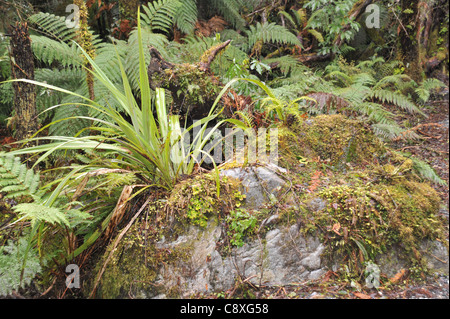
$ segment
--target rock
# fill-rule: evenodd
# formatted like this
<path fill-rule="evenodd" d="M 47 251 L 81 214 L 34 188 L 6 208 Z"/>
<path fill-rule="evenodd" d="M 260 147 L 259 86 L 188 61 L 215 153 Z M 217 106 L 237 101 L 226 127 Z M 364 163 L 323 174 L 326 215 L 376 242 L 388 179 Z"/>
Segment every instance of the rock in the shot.
<path fill-rule="evenodd" d="M 266 233 L 261 240 L 256 239 L 249 241 L 241 247 L 233 247 L 229 253 L 224 256 L 217 250 L 216 244 L 222 234 L 222 229 L 215 218 L 211 218 L 205 229 L 194 226 L 190 226 L 186 233 L 171 242 L 161 241 L 157 244 L 158 249 L 167 249 L 173 252 L 189 250 L 187 258 L 183 258 L 173 262 L 161 265 L 154 281 L 149 289 L 141 288 L 133 293 L 134 297 L 149 298 L 182 297 L 187 298 L 199 293 L 208 293 L 224 291 L 233 288 L 238 278 L 245 280 L 255 285 L 286 285 L 308 280 L 316 280 L 325 273 L 327 268 L 322 261 L 321 255 L 325 248 L 320 242 L 318 238 L 301 236 L 297 225 L 289 226 L 281 226 Z M 123 292 L 130 290 L 124 287 Z M 108 289 L 104 286 L 103 291 Z"/>
<path fill-rule="evenodd" d="M 274 165 L 267 165 L 265 166 L 251 166 L 242 168 L 240 167 L 223 170 L 220 171 L 222 175 L 231 177 L 241 180 L 243 189 L 242 192 L 246 195 L 245 208 L 257 210 L 265 204 L 274 200 L 280 193 L 280 191 L 285 184 L 285 181 L 276 174 L 278 173 L 285 173 L 287 170 Z"/>
<path fill-rule="evenodd" d="M 420 246 L 420 251 L 425 257 L 427 262 L 427 266 L 434 271 L 445 274 L 449 275 L 449 254 L 447 249 L 442 242 L 437 241 L 425 240 Z"/>

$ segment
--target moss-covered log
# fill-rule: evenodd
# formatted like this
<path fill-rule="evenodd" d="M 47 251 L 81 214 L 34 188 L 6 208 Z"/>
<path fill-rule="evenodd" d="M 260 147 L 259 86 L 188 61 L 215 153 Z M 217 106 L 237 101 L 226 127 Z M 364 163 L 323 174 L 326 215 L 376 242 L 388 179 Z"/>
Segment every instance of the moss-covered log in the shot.
<path fill-rule="evenodd" d="M 150 49 L 151 60 L 148 69 L 148 73 L 150 85 L 153 89 L 160 87 L 164 88 L 171 92 L 173 102 L 172 113 L 187 116 L 192 119 L 200 119 L 208 114 L 212 105 L 223 87 L 223 85 L 210 71 L 210 65 L 219 52 L 226 48 L 230 41 L 226 41 L 215 46 L 207 50 L 196 64 L 173 64 L 164 60 L 159 52 L 153 48 Z"/>

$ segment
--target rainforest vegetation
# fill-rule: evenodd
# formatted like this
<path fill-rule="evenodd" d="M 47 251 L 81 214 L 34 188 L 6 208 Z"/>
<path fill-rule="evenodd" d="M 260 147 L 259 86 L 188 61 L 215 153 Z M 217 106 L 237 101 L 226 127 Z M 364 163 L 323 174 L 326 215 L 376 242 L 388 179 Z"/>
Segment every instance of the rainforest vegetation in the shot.
<path fill-rule="evenodd" d="M 139 215 L 152 216 L 155 225 L 162 225 L 169 212 L 185 218 L 182 223 L 204 227 L 208 215 L 220 211 L 229 230 L 231 246 L 242 246 L 251 230 L 259 227 L 260 219 L 238 205 L 244 199 L 233 181 L 219 177 L 220 163 L 213 160 L 211 151 L 227 130 L 278 129 L 279 165 L 289 170 L 293 185 L 309 194 L 336 201 L 329 209 L 336 211 L 334 225 L 344 226 L 348 198 L 363 198 L 367 206 L 371 199 L 385 205 L 370 208 L 383 214 L 403 212 L 413 217 L 395 219 L 397 226 L 380 222 L 378 239 L 403 241 L 415 254 L 414 236 L 432 236 L 448 244 L 448 222 L 436 213 L 448 199 L 448 64 L 449 2 L 444 0 L 128 0 L 80 0 L 66 1 L 0 0 L 0 296 L 23 295 L 30 297 L 89 297 L 65 286 L 66 266 L 72 263 L 93 271 L 110 243 L 119 241 L 131 224 L 140 222 Z M 378 246 L 367 241 L 349 240 L 349 262 L 354 251 L 359 252 L 354 265 L 367 263 Z M 314 223 L 304 223 L 310 231 L 327 222 L 327 215 L 317 214 Z M 310 220 L 299 212 L 288 211 L 285 215 Z M 194 182 L 206 174 L 209 187 Z M 415 264 L 417 277 L 422 277 L 422 269 Z M 339 184 L 326 185 L 330 178 Z M 148 238 L 162 236 L 155 231 Z M 354 137 L 352 132 L 367 132 Z"/>

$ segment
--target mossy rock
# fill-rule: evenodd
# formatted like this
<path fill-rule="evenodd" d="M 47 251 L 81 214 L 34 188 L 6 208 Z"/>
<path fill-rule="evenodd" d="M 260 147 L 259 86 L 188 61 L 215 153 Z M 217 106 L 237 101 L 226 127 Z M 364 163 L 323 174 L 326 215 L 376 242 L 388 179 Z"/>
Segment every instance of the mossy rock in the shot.
<path fill-rule="evenodd" d="M 379 157 L 387 152 L 381 141 L 375 136 L 366 123 L 357 120 L 349 119 L 342 115 L 320 115 L 294 125 L 291 129 L 293 134 L 285 136 L 280 142 L 282 151 L 285 155 L 290 153 L 296 156 L 300 155 L 311 159 L 319 157 L 323 160 L 329 161 L 331 165 L 340 168 L 344 167 L 346 163 L 350 162 L 358 165 L 372 163 L 375 157 Z"/>

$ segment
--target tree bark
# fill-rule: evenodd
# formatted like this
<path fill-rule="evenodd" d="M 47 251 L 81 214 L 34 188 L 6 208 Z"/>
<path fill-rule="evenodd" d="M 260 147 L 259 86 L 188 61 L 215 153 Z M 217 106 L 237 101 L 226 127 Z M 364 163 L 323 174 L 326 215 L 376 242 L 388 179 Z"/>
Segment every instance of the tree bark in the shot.
<path fill-rule="evenodd" d="M 16 139 L 20 140 L 28 138 L 37 131 L 38 127 L 36 111 L 36 90 L 33 84 L 22 82 L 13 82 L 13 86 L 15 94 L 14 101 L 14 106 L 16 122 L 16 128 L 15 135 Z M 11 71 L 12 79 L 25 79 L 34 80 L 34 66 L 33 53 L 31 47 L 31 40 L 29 36 L 27 23 L 17 23 L 10 27 L 11 40 L 10 38 L 12 60 L 11 63 Z"/>
<path fill-rule="evenodd" d="M 419 0 L 401 0 L 401 7 L 400 22 L 398 38 L 398 58 L 402 61 L 406 68 L 406 72 L 415 82 L 421 82 L 423 78 L 423 68 L 421 64 L 419 46 L 420 34 L 418 39 L 417 26 L 420 25 L 419 4 Z"/>

